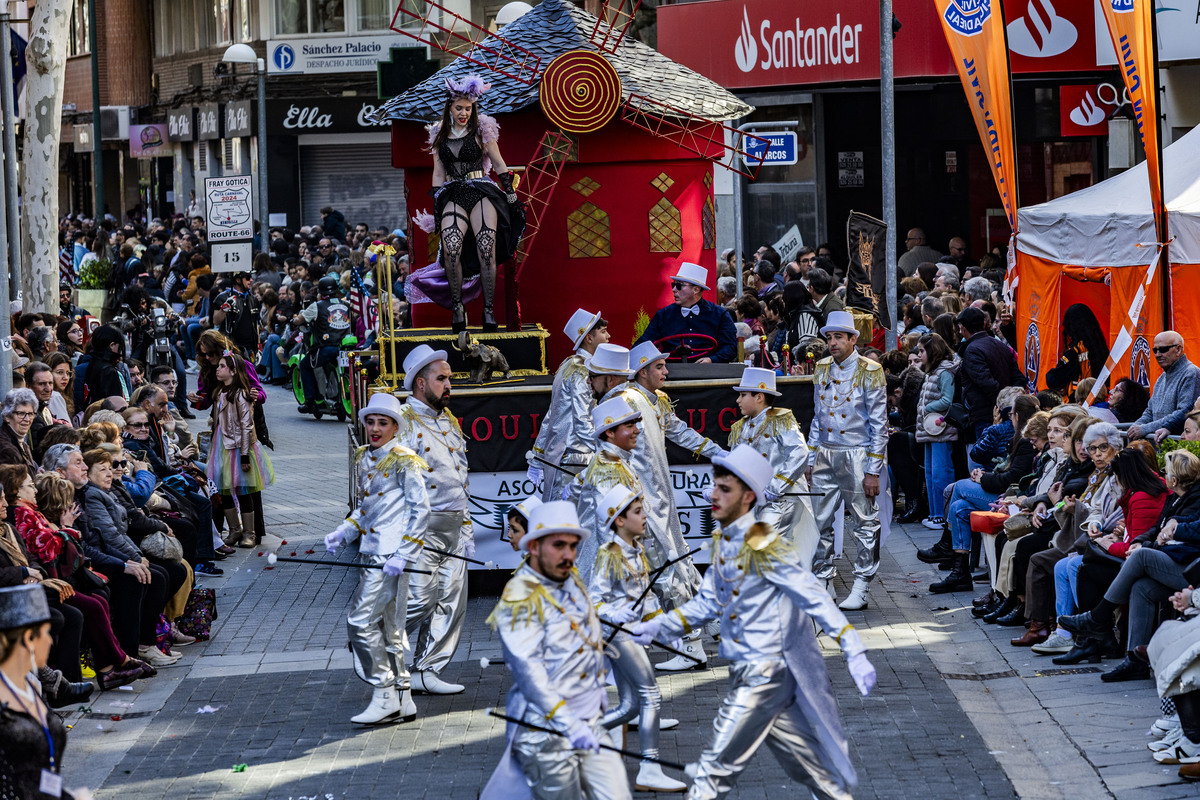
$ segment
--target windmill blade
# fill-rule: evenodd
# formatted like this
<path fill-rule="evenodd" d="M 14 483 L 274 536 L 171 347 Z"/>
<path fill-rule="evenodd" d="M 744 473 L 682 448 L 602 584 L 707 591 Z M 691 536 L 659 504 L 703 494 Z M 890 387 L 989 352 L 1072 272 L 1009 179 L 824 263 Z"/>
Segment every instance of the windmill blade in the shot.
<path fill-rule="evenodd" d="M 625 11 L 625 0 L 615 0 L 615 6 L 610 4 L 609 0 L 605 0 L 590 37 L 591 41 L 600 52 L 610 54 L 614 53 L 627 32 L 641 3 L 641 0 L 631 0 L 632 4 L 629 11 Z"/>
<path fill-rule="evenodd" d="M 669 140 L 678 146 L 753 179 L 763 165 L 770 142 L 764 138 L 665 104 L 643 95 L 631 94 L 621 107 L 621 119 L 654 135 Z M 726 154 L 726 133 L 732 134 L 732 149 L 735 157 L 727 164 L 722 161 Z M 750 141 L 758 145 L 752 153 L 747 146 Z"/>
<path fill-rule="evenodd" d="M 540 140 L 537 151 L 529 163 L 519 189 L 525 195 L 526 207 L 526 228 L 520 244 L 514 256 L 514 262 L 517 266 L 516 276 L 518 277 L 541 225 L 544 214 L 560 178 L 566 162 L 573 159 L 572 152 L 575 142 L 568 136 L 558 131 L 547 131 Z"/>
<path fill-rule="evenodd" d="M 540 72 L 540 57 L 532 52 L 490 32 L 432 0 L 401 0 L 391 22 L 390 29 L 435 48 L 452 54 L 523 84 L 531 85 L 538 79 Z"/>

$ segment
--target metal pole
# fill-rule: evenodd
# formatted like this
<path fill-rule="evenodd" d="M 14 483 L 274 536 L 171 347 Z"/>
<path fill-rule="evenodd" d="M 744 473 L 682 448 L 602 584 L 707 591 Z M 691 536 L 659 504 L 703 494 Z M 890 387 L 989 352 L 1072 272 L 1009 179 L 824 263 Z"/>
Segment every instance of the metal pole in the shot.
<path fill-rule="evenodd" d="M 90 55 L 92 99 L 92 148 L 94 203 L 93 217 L 98 228 L 104 213 L 104 187 L 102 153 L 102 139 L 100 115 L 100 90 L 98 58 L 96 0 L 90 0 L 88 4 L 89 26 L 88 32 Z"/>
<path fill-rule="evenodd" d="M 12 389 L 11 322 L 7 307 L 0 314 L 0 396 L 6 395 Z M 9 225 L 0 226 L 0 299 L 9 299 L 11 258 Z M 4 38 L 3 58 L 0 64 L 0 80 L 5 98 L 9 97 L 12 85 L 11 72 L 11 60 L 8 55 L 10 41 L 9 28 L 9 15 L 3 12 L 0 16 L 0 33 Z M 6 187 L 11 186 L 15 198 L 16 184 L 8 182 L 7 173 L 10 165 L 15 159 L 14 151 L 8 149 L 6 135 L 5 146 L 0 154 L 4 159 Z M 8 220 L 7 191 L 0 191 L 0 216 Z M 5 115 L 5 127 L 11 129 L 11 120 Z"/>
<path fill-rule="evenodd" d="M 259 58 L 257 62 L 258 118 L 258 157 L 260 212 L 260 248 L 265 253 L 268 249 L 268 229 L 269 213 L 268 190 L 267 153 L 266 79 L 266 68 L 264 59 Z"/>
<path fill-rule="evenodd" d="M 20 270 L 22 262 L 18 192 L 18 176 L 15 134 L 16 103 L 15 88 L 12 76 L 11 15 L 3 11 L 0 15 L 0 59 L 4 63 L 0 70 L 0 82 L 3 86 L 3 91 L 0 95 L 0 110 L 4 125 L 3 146 L 5 155 L 4 166 L 4 179 L 12 210 L 6 217 L 8 240 L 9 263 L 15 269 Z"/>
<path fill-rule="evenodd" d="M 886 282 L 887 306 L 893 326 L 886 331 L 886 346 L 889 351 L 897 348 L 897 299 L 896 266 L 897 259 L 895 147 L 895 106 L 893 61 L 892 0 L 880 0 L 881 56 L 882 165 L 883 209 L 883 218 L 886 224 Z"/>

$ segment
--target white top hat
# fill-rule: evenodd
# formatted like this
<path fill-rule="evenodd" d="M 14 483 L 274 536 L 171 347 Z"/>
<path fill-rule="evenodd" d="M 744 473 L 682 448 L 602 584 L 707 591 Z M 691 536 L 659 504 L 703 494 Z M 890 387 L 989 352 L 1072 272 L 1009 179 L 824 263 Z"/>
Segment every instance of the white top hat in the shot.
<path fill-rule="evenodd" d="M 598 509 L 605 517 L 602 530 L 607 530 L 612 527 L 617 517 L 621 514 L 637 499 L 643 495 L 641 491 L 636 492 L 624 485 L 616 485 L 607 492 L 601 500 Z"/>
<path fill-rule="evenodd" d="M 434 362 L 447 360 L 447 352 L 443 350 L 434 350 L 426 344 L 420 344 L 409 352 L 404 359 L 403 365 L 404 375 L 404 389 L 411 392 L 413 382 L 418 373 L 425 367 Z"/>
<path fill-rule="evenodd" d="M 850 312 L 841 310 L 829 311 L 825 326 L 820 329 L 822 336 L 832 332 L 843 332 L 849 334 L 858 334 L 858 330 L 855 326 L 853 317 Z"/>
<path fill-rule="evenodd" d="M 709 286 L 705 283 L 708 277 L 708 273 L 707 269 L 697 264 L 686 262 L 682 262 L 676 275 L 671 276 L 671 280 L 677 280 L 696 285 L 700 287 L 704 290 L 708 290 Z"/>
<path fill-rule="evenodd" d="M 597 405 L 593 412 L 593 420 L 596 439 L 600 439 L 603 433 L 626 422 L 641 420 L 640 412 L 632 408 L 626 400 L 618 396 Z"/>
<path fill-rule="evenodd" d="M 573 348 L 577 349 L 587 335 L 601 318 L 600 312 L 593 313 L 579 308 L 569 319 L 564 329 L 564 333 L 571 339 Z"/>
<path fill-rule="evenodd" d="M 765 502 L 765 490 L 772 478 L 773 472 L 770 461 L 758 451 L 745 443 L 734 448 L 728 455 L 714 457 L 711 462 L 728 470 L 741 480 L 755 492 L 758 504 Z"/>
<path fill-rule="evenodd" d="M 534 494 L 513 506 L 512 510 L 520 514 L 528 521 L 534 509 L 542 505 L 543 501 Z"/>
<path fill-rule="evenodd" d="M 368 415 L 376 414 L 389 417 L 398 423 L 402 424 L 402 406 L 399 400 L 392 394 L 380 391 L 371 395 L 368 404 L 359 411 L 358 416 L 360 423 L 365 424 Z"/>
<path fill-rule="evenodd" d="M 629 362 L 630 370 L 633 374 L 659 360 L 665 360 L 668 356 L 658 350 L 654 342 L 648 341 L 634 346 L 630 351 Z"/>
<path fill-rule="evenodd" d="M 580 526 L 575 506 L 568 501 L 552 501 L 541 504 L 531 512 L 527 533 L 521 540 L 521 546 L 526 547 L 528 543 L 552 534 L 563 533 L 578 535 L 581 542 L 590 536 L 589 531 Z"/>
<path fill-rule="evenodd" d="M 606 343 L 599 345 L 587 363 L 587 368 L 590 373 L 600 375 L 615 375 L 629 377 L 630 373 L 629 363 L 630 357 L 630 351 L 623 347 Z"/>
<path fill-rule="evenodd" d="M 755 393 L 760 392 L 774 396 L 781 396 L 780 392 L 776 390 L 776 373 L 770 369 L 751 367 L 746 367 L 743 372 L 739 384 L 734 387 L 734 391 Z"/>

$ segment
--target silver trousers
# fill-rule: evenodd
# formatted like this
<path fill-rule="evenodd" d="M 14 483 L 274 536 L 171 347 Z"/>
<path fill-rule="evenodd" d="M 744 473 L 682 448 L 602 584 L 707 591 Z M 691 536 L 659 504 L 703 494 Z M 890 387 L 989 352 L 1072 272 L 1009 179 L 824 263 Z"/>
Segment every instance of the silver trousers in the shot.
<path fill-rule="evenodd" d="M 597 753 L 572 749 L 566 737 L 525 728 L 518 732 L 512 746 L 512 752 L 527 780 L 533 800 L 630 800 L 631 795 L 628 777 L 620 755 L 603 749 Z M 606 742 L 608 734 L 598 726 L 598 718 L 591 723 L 601 740 Z M 539 716 L 531 722 L 544 725 L 545 721 Z"/>
<path fill-rule="evenodd" d="M 352 599 L 347 625 L 354 669 L 360 678 L 377 688 L 396 687 L 401 690 L 409 689 L 409 672 L 406 665 L 405 652 L 406 643 L 401 621 L 406 618 L 406 610 L 408 573 L 395 576 L 385 575 L 381 569 L 361 569 L 359 582 Z M 359 563 L 381 565 L 388 559 L 383 556 L 359 554 Z"/>
<path fill-rule="evenodd" d="M 858 544 L 854 567 L 854 577 L 870 581 L 878 570 L 881 527 L 876 499 L 867 497 L 862 485 L 867 455 L 866 448 L 834 448 L 823 446 L 818 449 L 812 472 L 812 492 L 825 492 L 824 496 L 814 497 L 814 514 L 820 538 L 813 561 L 813 573 L 820 579 L 831 579 L 836 573 L 834 545 L 834 521 L 843 503 L 850 516 L 849 524 Z"/>
<path fill-rule="evenodd" d="M 790 778 L 806 786 L 819 800 L 851 800 L 851 795 L 838 779 L 818 762 L 810 727 L 795 702 L 796 682 L 782 657 L 753 662 L 738 662 L 731 666 L 729 690 L 718 709 L 711 741 L 700 757 L 694 782 L 687 794 L 688 800 L 709 800 L 727 795 L 755 752 L 765 742 Z"/>
<path fill-rule="evenodd" d="M 659 726 L 661 698 L 654 670 L 644 647 L 638 645 L 623 634 L 619 634 L 609 646 L 610 660 L 618 690 L 618 704 L 604 715 L 601 725 L 606 729 L 612 729 L 628 722 L 637 717 L 641 751 L 644 758 L 659 758 Z"/>
<path fill-rule="evenodd" d="M 759 521 L 772 525 L 781 535 L 795 546 L 804 568 L 811 571 L 814 556 L 819 544 L 820 536 L 810 505 L 802 498 L 782 498 L 776 502 L 764 504 L 758 514 Z M 798 491 L 807 491 L 807 486 L 797 486 Z"/>
<path fill-rule="evenodd" d="M 431 575 L 409 573 L 406 626 L 408 639 L 413 645 L 413 670 L 440 673 L 450 661 L 458 645 L 465 616 L 467 600 L 466 561 L 423 550 L 421 556 L 413 567 L 431 571 Z M 463 539 L 462 534 L 464 512 L 431 512 L 423 540 L 431 547 L 453 553 L 462 553 Z"/>

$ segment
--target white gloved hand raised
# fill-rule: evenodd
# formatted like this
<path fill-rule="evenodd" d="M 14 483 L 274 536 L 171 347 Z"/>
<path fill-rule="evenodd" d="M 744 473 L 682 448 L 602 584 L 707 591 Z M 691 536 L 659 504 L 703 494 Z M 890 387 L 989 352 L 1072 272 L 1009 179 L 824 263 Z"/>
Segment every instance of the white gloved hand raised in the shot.
<path fill-rule="evenodd" d="M 617 624 L 622 625 L 635 620 L 641 615 L 632 607 L 624 607 L 622 608 L 616 608 L 606 609 L 605 618 L 610 621 Z"/>
<path fill-rule="evenodd" d="M 335 554 L 340 546 L 344 543 L 344 535 L 339 531 L 335 531 L 328 534 L 324 537 L 324 544 L 328 553 Z"/>
<path fill-rule="evenodd" d="M 847 662 L 849 671 L 856 685 L 863 696 L 867 696 L 876 684 L 876 670 L 867 658 L 866 653 L 859 653 L 850 657 Z"/>
<path fill-rule="evenodd" d="M 628 627 L 632 640 L 640 645 L 648 645 L 655 639 L 659 632 L 661 627 L 661 623 L 655 619 L 636 623 Z"/>
<path fill-rule="evenodd" d="M 390 576 L 400 575 L 404 570 L 407 565 L 407 560 L 394 554 L 385 562 L 382 568 L 383 573 Z"/>
<path fill-rule="evenodd" d="M 598 752 L 600 748 L 598 739 L 590 727 L 582 723 L 578 723 L 568 731 L 567 736 L 572 748 L 594 752 Z"/>
<path fill-rule="evenodd" d="M 473 538 L 465 539 L 463 553 L 468 558 L 474 558 L 476 550 L 475 542 Z"/>
<path fill-rule="evenodd" d="M 539 485 L 543 480 L 544 475 L 541 467 L 534 464 L 532 464 L 528 467 L 527 474 L 527 479 Z"/>

